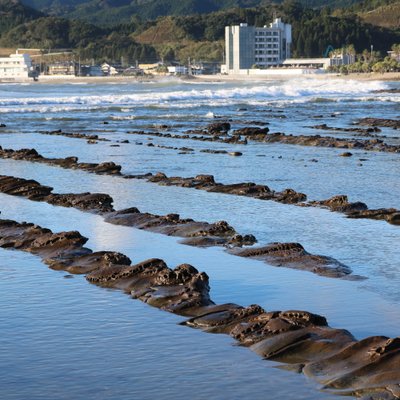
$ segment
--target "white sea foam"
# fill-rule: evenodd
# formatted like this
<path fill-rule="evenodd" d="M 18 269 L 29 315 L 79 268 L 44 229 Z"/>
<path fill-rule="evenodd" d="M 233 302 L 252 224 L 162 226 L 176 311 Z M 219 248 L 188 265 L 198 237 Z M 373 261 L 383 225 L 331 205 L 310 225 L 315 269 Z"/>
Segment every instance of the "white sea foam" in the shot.
<path fill-rule="evenodd" d="M 256 104 L 262 102 L 301 102 L 314 101 L 319 98 L 335 101 L 348 98 L 354 98 L 363 99 L 375 90 L 386 89 L 386 83 L 376 81 L 362 82 L 350 80 L 312 80 L 302 79 L 279 82 L 254 83 L 246 86 L 236 87 L 229 85 L 214 87 L 207 89 L 197 90 L 188 86 L 186 90 L 175 90 L 177 86 L 170 86 L 166 88 L 162 86 L 157 90 L 142 90 L 132 89 L 132 92 L 120 94 L 109 93 L 100 95 L 85 95 L 6 98 L 0 99 L 0 112 L 54 112 L 97 109 L 103 107 L 108 107 L 118 105 L 132 113 L 132 107 L 139 106 L 156 106 L 161 107 L 184 108 L 196 107 L 198 105 L 212 105 L 235 104 L 241 102 L 249 104 Z M 374 97 L 374 100 L 383 101 L 398 101 L 397 97 L 381 95 Z M 179 84 L 179 89 L 183 86 Z"/>

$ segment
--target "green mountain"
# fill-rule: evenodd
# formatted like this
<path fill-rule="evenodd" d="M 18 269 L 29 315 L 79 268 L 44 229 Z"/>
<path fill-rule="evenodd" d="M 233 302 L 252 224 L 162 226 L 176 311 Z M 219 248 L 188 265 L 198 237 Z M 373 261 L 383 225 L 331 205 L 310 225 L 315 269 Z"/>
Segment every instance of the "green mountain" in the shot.
<path fill-rule="evenodd" d="M 0 35 L 5 32 L 18 25 L 23 23 L 43 16 L 44 14 L 41 12 L 24 5 L 19 2 L 15 0 L 0 0 Z"/>
<path fill-rule="evenodd" d="M 161 16 L 181 16 L 193 14 L 204 14 L 237 7 L 244 8 L 266 6 L 272 3 L 281 3 L 285 0 L 22 0 L 24 4 L 47 13 L 47 14 L 87 20 L 89 22 L 97 24 L 106 25 L 128 22 L 133 14 L 144 20 L 155 19 Z M 317 8 L 326 6 L 339 7 L 348 6 L 359 2 L 362 0 L 299 0 L 300 3 L 307 7 Z M 286 0 L 287 3 L 292 0 Z"/>

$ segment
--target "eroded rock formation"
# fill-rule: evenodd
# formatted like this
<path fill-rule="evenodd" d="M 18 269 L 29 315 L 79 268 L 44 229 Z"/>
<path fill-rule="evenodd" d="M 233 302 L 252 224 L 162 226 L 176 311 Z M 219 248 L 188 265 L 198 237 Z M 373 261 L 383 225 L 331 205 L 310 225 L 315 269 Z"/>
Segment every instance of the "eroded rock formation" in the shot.
<path fill-rule="evenodd" d="M 272 243 L 265 246 L 259 247 L 254 247 L 243 249 L 232 249 L 229 252 L 238 256 L 262 260 L 272 265 L 304 270 L 312 272 L 322 276 L 338 278 L 349 277 L 352 271 L 349 267 L 330 257 L 319 255 L 309 254 L 300 243 Z M 362 277 L 351 275 L 351 279 L 359 279 Z"/>
<path fill-rule="evenodd" d="M 181 243 L 203 247 L 220 245 L 229 246 L 237 246 L 252 245 L 256 242 L 256 238 L 252 235 L 239 235 L 232 226 L 225 221 L 219 221 L 215 223 L 201 222 L 194 221 L 193 219 L 181 219 L 178 214 L 170 214 L 163 216 L 156 215 L 148 213 L 140 213 L 136 207 L 110 213 L 105 217 L 105 221 L 115 224 L 135 227 L 141 229 L 158 233 L 185 238 Z"/>
<path fill-rule="evenodd" d="M 306 194 L 288 188 L 280 192 L 274 191 L 265 185 L 261 185 L 251 182 L 245 182 L 233 184 L 224 184 L 216 182 L 214 176 L 202 174 L 192 177 L 185 178 L 181 177 L 169 177 L 161 172 L 155 174 L 149 173 L 138 175 L 121 173 L 121 166 L 112 162 L 98 163 L 78 163 L 78 157 L 54 158 L 45 158 L 34 149 L 23 149 L 19 150 L 5 149 L 0 148 L 0 158 L 7 158 L 37 162 L 69 169 L 80 169 L 92 173 L 116 176 L 120 176 L 126 179 L 143 179 L 160 185 L 185 187 L 213 192 L 252 197 L 261 200 L 269 200 L 287 204 L 295 204 L 301 206 L 315 206 L 328 208 L 332 211 L 345 213 L 352 218 L 363 218 L 384 220 L 392 224 L 399 225 L 399 210 L 391 208 L 387 209 L 368 210 L 366 204 L 359 202 L 350 203 L 345 195 L 339 195 L 326 200 L 305 202 L 307 198 Z M 32 181 L 33 186 L 29 189 L 34 197 L 35 189 L 35 185 Z M 80 195 L 89 196 L 88 192 Z M 47 190 L 43 187 L 39 190 Z"/>
<path fill-rule="evenodd" d="M 387 127 L 395 129 L 400 129 L 400 120 L 398 119 L 392 119 L 372 118 L 362 118 L 356 123 L 359 125 L 364 125 L 376 127 L 378 126 L 383 127 Z"/>
<path fill-rule="evenodd" d="M 182 324 L 212 332 L 229 334 L 242 345 L 246 346 L 264 358 L 279 362 L 291 369 L 301 372 L 335 393 L 350 395 L 372 400 L 394 400 L 400 398 L 400 338 L 390 338 L 383 336 L 372 336 L 359 341 L 347 330 L 331 328 L 324 317 L 310 312 L 294 310 L 284 311 L 266 311 L 258 305 L 243 307 L 232 303 L 217 305 L 211 300 L 208 275 L 187 264 L 182 264 L 171 270 L 161 259 L 151 259 L 131 266 L 129 258 L 120 253 L 108 252 L 93 253 L 90 249 L 83 247 L 87 240 L 76 231 L 56 233 L 36 225 L 1 219 L 0 224 L 0 247 L 30 252 L 39 256 L 54 269 L 65 270 L 71 273 L 88 273 L 86 277 L 89 282 L 101 286 L 123 290 L 134 298 L 164 310 L 189 317 Z"/>

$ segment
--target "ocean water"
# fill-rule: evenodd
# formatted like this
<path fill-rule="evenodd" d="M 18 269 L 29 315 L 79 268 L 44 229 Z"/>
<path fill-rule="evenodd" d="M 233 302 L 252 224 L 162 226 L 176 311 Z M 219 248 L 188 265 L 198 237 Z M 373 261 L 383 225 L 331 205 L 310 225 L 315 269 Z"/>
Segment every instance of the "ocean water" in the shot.
<path fill-rule="evenodd" d="M 208 82 L 167 79 L 162 81 L 76 84 L 42 83 L 0 85 L 0 120 L 7 128 L 0 128 L 0 145 L 5 148 L 34 148 L 47 157 L 78 156 L 81 161 L 95 162 L 112 161 L 122 165 L 123 172 L 134 174 L 162 171 L 168 175 L 187 176 L 212 173 L 217 181 L 225 183 L 248 181 L 265 184 L 276 190 L 291 188 L 306 193 L 310 199 L 325 199 L 336 194 L 348 194 L 350 201 L 365 201 L 370 208 L 400 207 L 400 154 L 353 151 L 353 158 L 339 157 L 344 150 L 274 144 L 250 143 L 246 146 L 129 134 L 137 130 L 169 133 L 178 135 L 189 129 L 199 129 L 219 118 L 230 120 L 234 129 L 251 125 L 254 120 L 275 132 L 355 137 L 353 133 L 315 130 L 310 127 L 324 123 L 333 127 L 349 127 L 361 117 L 400 118 L 400 95 L 375 91 L 400 87 L 396 82 L 328 80 L 298 78 L 284 81 Z M 228 336 L 208 334 L 177 325 L 183 318 L 156 310 L 116 291 L 105 290 L 88 284 L 81 275 L 67 280 L 64 273 L 49 270 L 33 255 L 0 249 L 0 385 L 3 399 L 185 399 L 189 397 L 195 399 L 330 399 L 336 397 L 320 391 L 317 384 L 300 375 L 276 368 L 276 364 L 261 359 L 247 349 L 235 346 Z M 178 213 L 185 217 L 208 221 L 227 220 L 238 232 L 254 234 L 260 243 L 297 241 L 311 252 L 334 257 L 368 279 L 361 281 L 336 280 L 231 256 L 219 248 L 199 249 L 180 244 L 179 239 L 108 224 L 99 216 L 0 194 L 1 217 L 38 223 L 55 231 L 78 230 L 89 238 L 88 246 L 94 250 L 115 250 L 126 253 L 135 263 L 151 257 L 162 257 L 171 267 L 187 261 L 209 275 L 212 299 L 218 303 L 259 304 L 268 310 L 303 309 L 325 315 L 331 326 L 348 329 L 359 339 L 372 335 L 399 336 L 400 275 L 399 252 L 400 229 L 381 221 L 346 219 L 343 215 L 316 208 L 305 208 L 184 188 L 164 187 L 143 181 L 96 175 L 15 160 L 0 160 L 0 173 L 33 179 L 50 186 L 58 193 L 91 191 L 110 193 L 117 209 L 134 206 L 152 213 Z M 88 144 L 85 140 L 43 135 L 39 132 L 57 130 L 94 134 L 111 141 Z M 383 127 L 380 134 L 388 143 L 400 144 L 400 132 Z M 204 149 L 240 151 L 243 157 L 203 153 Z M 186 154 L 159 146 L 191 147 L 193 152 Z"/>

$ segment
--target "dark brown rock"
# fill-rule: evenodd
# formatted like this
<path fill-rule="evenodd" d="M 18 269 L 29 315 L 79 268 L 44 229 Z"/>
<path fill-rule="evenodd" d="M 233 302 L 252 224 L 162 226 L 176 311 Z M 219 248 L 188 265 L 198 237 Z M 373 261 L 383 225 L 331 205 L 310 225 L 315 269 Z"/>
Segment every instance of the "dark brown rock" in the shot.
<path fill-rule="evenodd" d="M 351 212 L 362 211 L 369 209 L 366 204 L 361 202 L 356 202 L 352 203 L 348 201 L 348 197 L 345 195 L 337 195 L 329 199 L 320 201 L 313 201 L 309 202 L 310 205 L 324 207 L 336 212 L 353 213 Z"/>
<path fill-rule="evenodd" d="M 400 129 L 400 120 L 391 119 L 373 118 L 362 118 L 356 123 L 360 125 L 376 126 L 387 127 L 395 129 Z"/>
<path fill-rule="evenodd" d="M 262 247 L 242 249 L 235 249 L 229 250 L 231 253 L 242 257 L 251 258 L 262 260 L 272 265 L 304 270 L 312 272 L 322 276 L 340 278 L 349 276 L 352 272 L 349 267 L 330 257 L 310 254 L 298 243 L 272 243 Z M 361 277 L 353 277 L 354 280 Z"/>
<path fill-rule="evenodd" d="M 362 395 L 364 399 L 395 399 L 400 397 L 400 338 L 388 338 L 383 336 L 371 337 L 358 342 L 347 330 L 330 328 L 325 318 L 316 314 L 297 310 L 265 312 L 259 305 L 244 307 L 234 304 L 215 305 L 209 295 L 209 278 L 189 264 L 183 264 L 171 270 L 161 259 L 152 259 L 130 266 L 130 260 L 122 254 L 113 252 L 93 252 L 83 247 L 87 239 L 76 232 L 53 233 L 49 230 L 29 223 L 19 223 L 9 220 L 0 220 L 0 246 L 32 252 L 38 255 L 54 269 L 64 269 L 74 274 L 91 271 L 86 277 L 89 282 L 102 286 L 123 290 L 137 299 L 164 310 L 191 317 L 183 324 L 215 333 L 228 333 L 234 338 L 264 358 L 277 361 L 298 372 L 304 371 L 306 375 L 324 385 L 325 389 L 337 390 L 341 394 Z M 298 253 L 304 253 L 299 245 L 282 247 L 274 251 L 285 255 L 293 249 Z"/>
<path fill-rule="evenodd" d="M 226 134 L 231 128 L 231 124 L 228 122 L 224 122 L 220 121 L 222 122 L 215 122 L 208 125 L 207 126 L 206 128 L 209 133 L 213 135 Z"/>
<path fill-rule="evenodd" d="M 77 194 L 70 193 L 66 194 L 51 194 L 44 199 L 49 203 L 55 205 L 66 207 L 71 207 L 87 211 L 97 211 L 101 213 L 110 212 L 114 211 L 112 204 L 114 200 L 108 194 L 100 193 L 85 193 Z"/>

